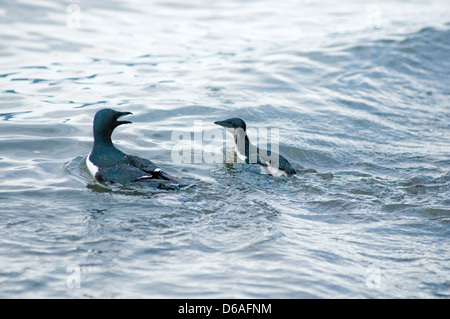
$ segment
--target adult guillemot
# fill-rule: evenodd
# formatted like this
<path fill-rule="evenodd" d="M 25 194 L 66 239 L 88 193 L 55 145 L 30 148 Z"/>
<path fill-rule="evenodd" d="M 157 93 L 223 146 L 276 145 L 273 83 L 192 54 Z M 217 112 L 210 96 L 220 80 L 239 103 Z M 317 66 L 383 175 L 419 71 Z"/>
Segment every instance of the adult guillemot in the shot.
<path fill-rule="evenodd" d="M 130 124 L 133 122 L 127 121 L 119 121 L 121 117 L 132 114 L 131 112 L 120 112 L 110 109 L 104 109 L 97 112 L 95 116 L 93 125 L 94 143 L 92 151 L 86 159 L 86 164 L 91 175 L 100 182 L 118 183 L 123 185 L 134 186 L 149 186 L 169 190 L 181 189 L 191 187 L 187 183 L 162 171 L 163 170 L 149 160 L 138 157 L 139 156 L 128 155 L 116 148 L 112 143 L 111 136 L 115 128 L 124 124 Z"/>
<path fill-rule="evenodd" d="M 234 136 L 235 146 L 236 146 L 235 150 L 239 158 L 249 164 L 258 164 L 264 167 L 268 173 L 275 177 L 279 177 L 283 175 L 288 176 L 296 174 L 296 171 L 284 157 L 270 150 L 263 150 L 250 143 L 246 130 L 246 124 L 241 118 L 231 118 L 226 120 L 213 122 L 214 124 L 222 126 Z"/>

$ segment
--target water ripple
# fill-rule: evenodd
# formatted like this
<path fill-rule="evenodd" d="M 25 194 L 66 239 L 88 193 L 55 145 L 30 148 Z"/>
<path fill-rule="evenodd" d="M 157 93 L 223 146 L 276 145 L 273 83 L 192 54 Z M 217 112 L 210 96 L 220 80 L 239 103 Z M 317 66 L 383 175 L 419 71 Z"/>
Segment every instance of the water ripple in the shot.
<path fill-rule="evenodd" d="M 450 38 L 446 2 L 375 5 L 382 13 L 381 25 L 368 25 L 367 8 L 351 1 L 334 7 L 327 2 L 287 1 L 276 5 L 266 0 L 251 2 L 168 2 L 81 1 L 78 5 L 82 17 L 79 27 L 68 20 L 74 18 L 64 4 L 41 0 L 35 3 L 11 2 L 1 12 L 0 133 L 0 231 L 1 297 L 97 297 L 304 298 L 447 298 L 450 166 L 450 123 L 448 103 Z M 294 177 L 276 179 L 259 173 L 257 166 L 174 162 L 171 157 L 174 131 L 200 134 L 215 127 L 214 121 L 236 116 L 246 120 L 251 140 L 255 143 L 257 129 L 280 129 L 280 151 L 299 172 Z M 87 174 L 83 162 L 92 147 L 92 118 L 98 110 L 108 107 L 133 112 L 133 125 L 119 128 L 112 137 L 122 151 L 149 158 L 165 169 L 198 185 L 197 189 L 186 192 L 143 192 L 100 185 Z M 67 288 L 68 265 L 81 267 L 81 289 Z M 230 151 L 220 138 L 216 145 L 194 142 L 195 151 Z"/>

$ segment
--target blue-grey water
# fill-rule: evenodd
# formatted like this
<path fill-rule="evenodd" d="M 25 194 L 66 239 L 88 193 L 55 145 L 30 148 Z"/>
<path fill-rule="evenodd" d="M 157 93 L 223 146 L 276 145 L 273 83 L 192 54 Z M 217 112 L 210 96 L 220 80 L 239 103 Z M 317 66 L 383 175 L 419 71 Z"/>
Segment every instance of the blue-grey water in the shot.
<path fill-rule="evenodd" d="M 0 298 L 440 298 L 450 298 L 450 2 L 446 0 L 422 1 L 333 1 L 329 0 L 247 1 L 92 1 L 8 0 L 0 2 Z M 252 129 L 279 128 L 279 151 L 300 172 L 291 178 L 273 178 L 251 168 L 214 163 L 182 163 L 172 160 L 174 130 L 193 135 L 215 128 L 213 121 L 241 116 Z M 190 191 L 148 193 L 98 187 L 88 176 L 83 161 L 92 148 L 92 120 L 96 111 L 106 107 L 133 112 L 133 124 L 120 127 L 112 137 L 122 151 L 151 159 L 169 172 L 198 186 Z M 194 151 L 209 151 L 218 145 L 195 143 Z"/>

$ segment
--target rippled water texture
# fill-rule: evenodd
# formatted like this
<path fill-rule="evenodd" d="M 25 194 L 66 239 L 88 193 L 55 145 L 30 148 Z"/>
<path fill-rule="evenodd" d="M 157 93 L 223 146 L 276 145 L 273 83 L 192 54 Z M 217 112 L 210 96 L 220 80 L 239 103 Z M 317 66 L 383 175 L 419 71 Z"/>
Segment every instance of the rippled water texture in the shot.
<path fill-rule="evenodd" d="M 2 1 L 0 10 L 0 298 L 104 297 L 109 298 L 261 297 L 268 298 L 446 298 L 450 297 L 450 102 L 450 40 L 449 1 L 395 1 L 364 4 L 357 1 L 235 1 L 76 1 L 22 1 Z M 242 117 L 251 129 L 280 128 L 280 152 L 300 172 L 292 178 L 277 178 L 259 174 L 254 168 L 213 163 L 180 163 L 172 160 L 173 131 L 199 136 L 215 127 L 213 122 L 231 117 Z M 133 124 L 118 128 L 112 138 L 122 151 L 149 158 L 169 172 L 197 185 L 197 189 L 181 192 L 133 192 L 121 189 L 105 189 L 89 180 L 83 161 L 92 148 L 92 120 L 96 111 L 106 107 L 133 112 Z M 226 132 L 216 142 L 192 143 L 195 151 L 221 151 Z"/>

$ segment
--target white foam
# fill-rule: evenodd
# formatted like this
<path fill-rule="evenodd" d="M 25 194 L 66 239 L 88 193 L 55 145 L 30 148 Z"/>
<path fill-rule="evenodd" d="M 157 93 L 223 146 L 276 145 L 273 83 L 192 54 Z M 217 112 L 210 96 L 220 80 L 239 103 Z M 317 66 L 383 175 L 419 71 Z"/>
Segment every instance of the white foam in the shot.
<path fill-rule="evenodd" d="M 284 171 L 273 165 L 269 162 L 265 163 L 267 164 L 266 171 L 270 174 L 275 177 L 279 177 L 285 175 L 283 176 L 287 176 L 287 173 Z"/>

